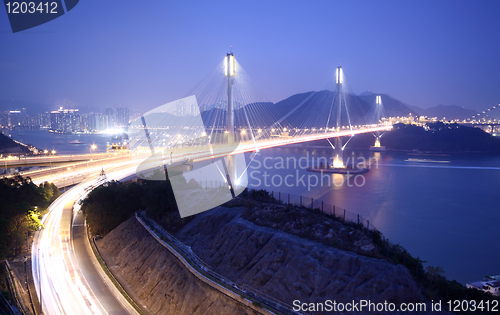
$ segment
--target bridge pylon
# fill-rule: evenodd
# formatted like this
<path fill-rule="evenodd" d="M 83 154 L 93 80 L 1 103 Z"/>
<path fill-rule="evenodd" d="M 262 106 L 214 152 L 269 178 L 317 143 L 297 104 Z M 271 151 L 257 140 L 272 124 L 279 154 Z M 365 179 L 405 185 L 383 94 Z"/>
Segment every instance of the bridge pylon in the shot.
<path fill-rule="evenodd" d="M 227 116 L 226 129 L 228 142 L 228 146 L 235 146 L 234 114 L 233 93 L 233 83 L 236 73 L 236 63 L 234 55 L 232 52 L 226 54 L 226 56 L 224 61 L 225 75 L 227 78 Z M 235 195 L 234 191 L 236 187 L 233 185 L 237 185 L 237 174 L 236 157 L 232 155 L 226 155 L 226 176 L 233 198 Z"/>
<path fill-rule="evenodd" d="M 343 97 L 343 81 L 344 81 L 342 68 L 340 65 L 336 70 L 336 96 L 338 101 L 337 103 L 338 109 L 337 107 L 336 131 L 339 132 L 341 128 L 341 113 Z M 342 137 L 336 137 L 334 143 L 335 143 L 333 166 L 335 168 L 344 168 L 343 157 L 343 144 Z"/>
<path fill-rule="evenodd" d="M 375 119 L 377 123 L 380 123 L 382 118 L 382 102 L 381 95 L 376 95 L 375 106 L 376 106 L 375 111 Z M 370 150 L 375 151 L 385 151 L 385 146 L 381 146 L 380 141 L 382 135 L 380 131 L 376 131 L 374 135 L 375 139 L 374 145 L 370 147 Z"/>

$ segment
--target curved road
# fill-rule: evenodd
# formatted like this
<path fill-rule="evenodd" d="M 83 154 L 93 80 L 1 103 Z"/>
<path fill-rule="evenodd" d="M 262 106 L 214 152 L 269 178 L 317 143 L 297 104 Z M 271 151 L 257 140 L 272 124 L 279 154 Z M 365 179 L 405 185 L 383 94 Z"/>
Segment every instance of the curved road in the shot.
<path fill-rule="evenodd" d="M 43 314 L 137 314 L 133 308 L 127 303 L 122 303 L 120 298 L 115 297 L 114 293 L 103 281 L 97 269 L 102 267 L 95 265 L 91 258 L 93 254 L 86 242 L 84 219 L 83 215 L 73 212 L 73 205 L 85 192 L 86 188 L 96 184 L 97 174 L 93 177 L 67 191 L 56 200 L 49 208 L 49 212 L 42 220 L 45 228 L 36 233 L 32 251 L 32 270 L 36 289 L 39 297 L 42 302 Z M 123 170 L 116 170 L 106 176 L 114 179 L 123 178 L 135 172 L 135 167 L 129 162 L 115 168 Z M 66 232 L 71 225 L 72 236 Z"/>

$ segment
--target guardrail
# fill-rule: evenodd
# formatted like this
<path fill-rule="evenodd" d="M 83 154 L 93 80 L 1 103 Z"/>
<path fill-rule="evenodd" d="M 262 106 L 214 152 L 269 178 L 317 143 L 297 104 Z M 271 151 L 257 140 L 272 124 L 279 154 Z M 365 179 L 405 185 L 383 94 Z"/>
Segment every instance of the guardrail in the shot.
<path fill-rule="evenodd" d="M 12 305 L 7 301 L 3 295 L 4 294 L 0 294 L 0 314 L 3 315 L 18 315 L 18 314 Z"/>
<path fill-rule="evenodd" d="M 25 315 L 27 314 L 25 308 L 24 310 L 24 305 L 20 300 L 22 299 L 18 296 L 20 295 L 16 284 L 14 278 L 11 273 L 11 268 L 8 262 L 9 261 L 5 261 L 5 269 L 6 267 L 8 285 L 10 286 L 10 290 L 15 303 L 19 308 L 14 309 L 11 304 L 6 301 L 4 301 L 8 304 L 10 313 L 13 314 L 21 314 Z"/>
<path fill-rule="evenodd" d="M 284 302 L 265 294 L 246 285 L 239 286 L 234 282 L 211 270 L 210 266 L 205 263 L 193 252 L 191 248 L 180 241 L 173 236 L 154 221 L 146 217 L 145 213 L 136 213 L 136 219 L 158 240 L 165 243 L 165 247 L 170 248 L 176 252 L 172 254 L 181 255 L 183 259 L 188 265 L 187 267 L 194 270 L 206 278 L 216 282 L 218 286 L 220 286 L 241 297 L 247 296 L 253 299 L 252 306 L 256 306 L 260 304 L 270 313 L 277 312 L 281 314 L 294 315 L 300 315 L 301 313 L 294 311 L 292 307 Z M 256 307 L 252 307 L 253 310 L 259 311 Z M 161 237 L 155 233 L 161 233 Z M 151 225 L 152 229 L 148 226 Z M 246 301 L 250 301 L 245 298 Z"/>

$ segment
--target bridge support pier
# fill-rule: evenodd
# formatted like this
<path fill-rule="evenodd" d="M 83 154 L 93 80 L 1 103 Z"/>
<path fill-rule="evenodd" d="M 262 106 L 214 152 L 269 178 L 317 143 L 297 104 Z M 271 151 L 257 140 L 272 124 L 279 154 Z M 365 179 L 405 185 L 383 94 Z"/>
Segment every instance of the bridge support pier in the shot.
<path fill-rule="evenodd" d="M 344 167 L 343 160 L 343 154 L 342 139 L 341 137 L 337 137 L 336 139 L 335 137 L 335 145 L 333 165 L 331 165 L 335 168 L 340 168 Z"/>

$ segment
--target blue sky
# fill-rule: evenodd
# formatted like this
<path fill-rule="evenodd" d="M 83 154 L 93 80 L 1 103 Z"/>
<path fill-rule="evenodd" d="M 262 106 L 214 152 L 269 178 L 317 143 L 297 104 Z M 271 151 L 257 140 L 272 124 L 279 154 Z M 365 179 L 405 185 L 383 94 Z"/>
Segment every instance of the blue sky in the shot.
<path fill-rule="evenodd" d="M 479 111 L 500 103 L 500 1 L 210 1 L 116 0 L 96 1 L 82 0 L 72 11 L 46 24 L 12 35 L 5 10 L 0 9 L 0 100 L 13 99 L 37 103 L 54 104 L 59 100 L 68 99 L 81 106 L 113 107 L 125 103 L 132 109 L 149 109 L 184 96 L 199 81 L 212 71 L 232 46 L 237 59 L 269 100 L 275 102 L 297 93 L 321 89 L 333 76 L 335 67 L 341 64 L 353 91 L 359 93 L 367 90 L 389 94 L 409 104 L 424 107 L 454 104 Z"/>

